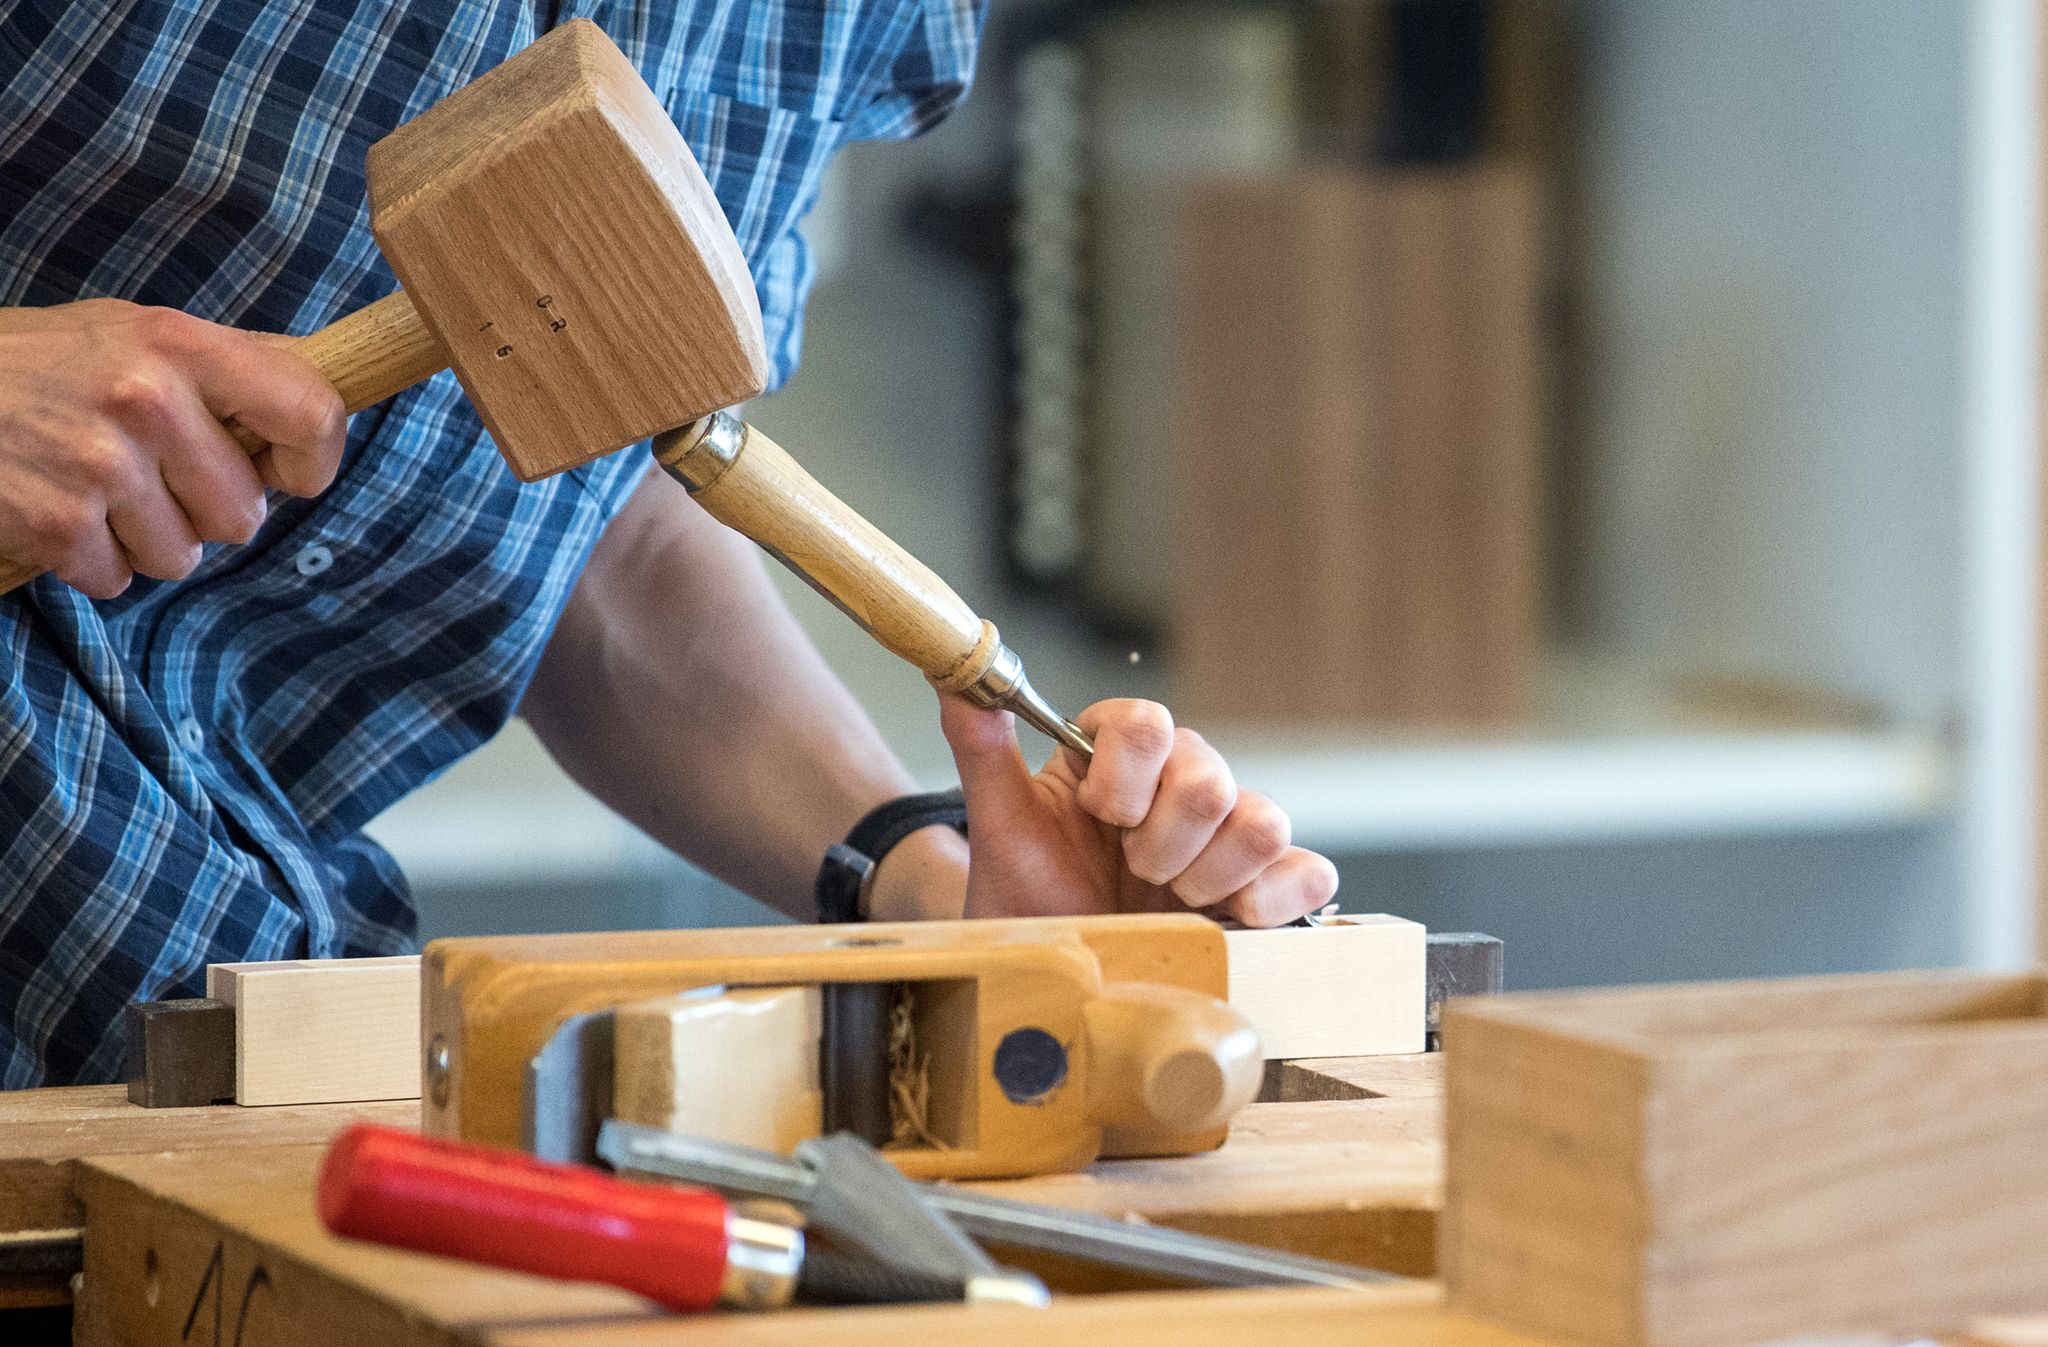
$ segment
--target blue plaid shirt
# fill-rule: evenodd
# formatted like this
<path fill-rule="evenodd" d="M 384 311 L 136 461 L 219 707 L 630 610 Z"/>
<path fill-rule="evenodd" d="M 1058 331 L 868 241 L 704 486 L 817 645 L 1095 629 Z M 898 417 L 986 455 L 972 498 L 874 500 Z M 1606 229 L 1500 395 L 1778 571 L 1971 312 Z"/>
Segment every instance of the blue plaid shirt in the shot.
<path fill-rule="evenodd" d="M 0 603 L 0 1085 L 112 1080 L 121 1066 L 120 1009 L 129 1000 L 196 994 L 207 962 L 401 952 L 413 942 L 414 914 L 399 870 L 361 831 L 376 814 L 490 738 L 510 716 L 592 546 L 643 475 L 645 451 L 628 450 L 534 485 L 515 481 L 448 374 L 354 418 L 339 479 L 318 501 L 279 500 L 254 543 L 209 551 L 196 573 L 175 584 L 138 579 L 119 600 L 95 603 L 46 576 Z M 396 283 L 369 235 L 363 171 L 370 144 L 555 25 L 585 12 L 608 30 L 663 99 L 698 156 L 754 268 L 778 383 L 794 368 L 811 266 L 797 230 L 833 149 L 852 140 L 908 136 L 934 123 L 963 93 L 971 71 L 983 0 L 629 0 L 591 5 L 465 0 L 0 0 L 0 303 L 31 306 L 112 295 L 250 328 L 304 333 L 391 291 Z"/>

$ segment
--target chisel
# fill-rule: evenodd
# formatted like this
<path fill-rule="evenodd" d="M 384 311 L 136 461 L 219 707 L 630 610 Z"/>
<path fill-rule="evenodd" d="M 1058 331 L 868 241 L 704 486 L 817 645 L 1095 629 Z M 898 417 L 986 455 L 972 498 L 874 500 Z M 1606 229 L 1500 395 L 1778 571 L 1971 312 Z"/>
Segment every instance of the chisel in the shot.
<path fill-rule="evenodd" d="M 816 1304 L 1013 1299 L 1008 1279 L 990 1277 L 987 1297 L 975 1279 L 937 1276 L 807 1248 L 801 1228 L 746 1213 L 710 1189 L 626 1182 L 580 1166 L 556 1164 L 492 1147 L 430 1138 L 392 1128 L 357 1123 L 336 1138 L 323 1165 L 318 1188 L 319 1213 L 328 1230 L 343 1236 L 545 1277 L 602 1283 L 629 1290 L 678 1312 L 695 1313 L 717 1308 L 776 1309 L 798 1300 Z"/>
<path fill-rule="evenodd" d="M 1020 658 L 1002 641 L 993 623 L 982 620 L 943 580 L 817 482 L 781 447 L 730 413 L 721 411 L 653 438 L 654 457 L 711 515 L 757 543 L 894 653 L 919 668 L 936 687 L 983 706 L 1005 709 L 1084 758 L 1092 757 L 1092 739 L 1031 686 Z"/>

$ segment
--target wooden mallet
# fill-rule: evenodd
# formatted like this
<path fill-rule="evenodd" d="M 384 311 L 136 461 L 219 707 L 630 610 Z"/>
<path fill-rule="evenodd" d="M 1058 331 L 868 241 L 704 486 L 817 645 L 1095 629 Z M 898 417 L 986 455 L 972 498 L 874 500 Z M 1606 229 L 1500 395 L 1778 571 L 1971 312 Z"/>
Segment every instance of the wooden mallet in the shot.
<path fill-rule="evenodd" d="M 557 29 L 372 146 L 367 167 L 373 233 L 404 289 L 292 344 L 331 381 L 352 414 L 451 366 L 517 477 L 531 482 L 654 435 L 658 461 L 715 517 L 762 545 L 943 690 L 1009 710 L 1080 753 L 1091 753 L 1089 738 L 1037 694 L 1000 636 L 937 576 L 820 485 L 780 447 L 723 410 L 761 393 L 770 370 L 752 276 L 714 194 L 678 129 L 627 58 L 593 22 L 578 19 Z M 38 573 L 0 560 L 0 594 Z M 251 453 L 263 443 L 236 427 Z"/>

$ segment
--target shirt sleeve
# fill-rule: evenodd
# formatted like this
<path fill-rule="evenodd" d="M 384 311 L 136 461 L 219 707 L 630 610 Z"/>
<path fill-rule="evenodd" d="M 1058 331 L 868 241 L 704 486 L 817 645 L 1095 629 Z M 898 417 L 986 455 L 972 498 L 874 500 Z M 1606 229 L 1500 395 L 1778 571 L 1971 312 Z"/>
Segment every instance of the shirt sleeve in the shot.
<path fill-rule="evenodd" d="M 884 50 L 864 104 L 847 119 L 846 141 L 905 139 L 934 128 L 965 96 L 971 84 L 986 11 L 986 0 L 913 0 L 905 6 L 897 24 L 901 37 Z"/>

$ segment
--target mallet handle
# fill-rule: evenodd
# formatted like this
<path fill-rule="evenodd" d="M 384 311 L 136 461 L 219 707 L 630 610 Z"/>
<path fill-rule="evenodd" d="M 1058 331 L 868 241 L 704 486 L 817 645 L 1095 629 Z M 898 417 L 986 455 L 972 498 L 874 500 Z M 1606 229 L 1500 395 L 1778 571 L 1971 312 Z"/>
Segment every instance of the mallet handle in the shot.
<path fill-rule="evenodd" d="M 375 404 L 431 376 L 449 364 L 448 353 L 423 324 L 409 297 L 400 290 L 291 343 L 290 348 L 316 366 L 341 395 L 349 414 Z M 0 558 L 0 595 L 43 573 L 40 569 Z M 252 455 L 266 447 L 265 441 L 243 427 L 231 426 L 233 437 Z"/>

